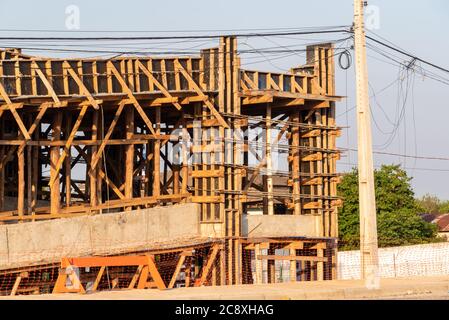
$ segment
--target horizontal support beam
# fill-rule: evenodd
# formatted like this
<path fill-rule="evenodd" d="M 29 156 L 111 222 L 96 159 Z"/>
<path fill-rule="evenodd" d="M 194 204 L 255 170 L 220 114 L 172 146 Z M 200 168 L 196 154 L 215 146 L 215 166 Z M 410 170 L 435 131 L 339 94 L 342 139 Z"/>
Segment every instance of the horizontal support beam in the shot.
<path fill-rule="evenodd" d="M 329 259 L 323 257 L 307 256 L 287 256 L 267 255 L 259 255 L 256 259 L 263 260 L 280 260 L 297 261 L 301 261 L 322 262 L 327 262 L 328 260 Z"/>

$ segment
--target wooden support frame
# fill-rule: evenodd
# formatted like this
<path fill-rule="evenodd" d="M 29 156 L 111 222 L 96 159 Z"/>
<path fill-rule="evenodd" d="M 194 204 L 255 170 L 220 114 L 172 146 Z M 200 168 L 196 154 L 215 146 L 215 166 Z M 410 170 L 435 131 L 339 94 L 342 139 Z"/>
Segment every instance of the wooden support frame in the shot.
<path fill-rule="evenodd" d="M 294 68 L 289 73 L 281 73 L 245 70 L 241 68 L 236 39 L 231 36 L 220 38 L 218 47 L 202 50 L 198 57 L 123 57 L 107 59 L 51 59 L 7 54 L 0 64 L 0 197 L 0 206 L 5 203 L 5 197 L 16 197 L 17 209 L 0 212 L 0 222 L 24 222 L 103 213 L 117 210 L 163 206 L 181 202 L 199 203 L 201 207 L 201 229 L 223 238 L 226 245 L 217 254 L 204 284 L 239 284 L 242 280 L 242 253 L 249 247 L 238 241 L 242 235 L 242 216 L 251 208 L 261 206 L 268 214 L 312 214 L 321 216 L 319 236 L 335 238 L 338 234 L 338 208 L 336 162 L 339 158 L 335 143 L 339 130 L 335 123 L 335 103 L 341 99 L 335 95 L 333 46 L 319 45 L 307 49 L 308 61 L 314 61 L 313 65 Z M 268 175 L 264 189 L 258 180 L 265 166 L 270 174 L 270 146 L 277 141 L 267 141 L 265 154 L 258 155 L 258 151 L 235 132 L 266 124 L 271 131 L 279 130 L 278 140 L 287 138 L 289 173 Z M 182 165 L 171 163 L 168 151 L 181 142 L 172 139 L 174 129 L 182 130 L 183 136 L 196 132 L 200 123 L 204 130 L 196 146 L 182 145 Z M 139 265 L 133 287 L 148 287 L 147 280 L 140 280 L 140 274 L 150 274 L 151 265 Z M 328 272 L 327 263 L 314 260 L 317 279 Z M 69 170 L 86 165 L 86 176 L 76 180 Z M 196 163 L 190 162 L 189 151 L 211 161 Z M 178 260 L 177 272 L 191 259 L 186 257 Z M 300 248 L 287 245 L 292 257 Z M 292 269 L 306 262 L 294 260 L 291 264 Z M 249 157 L 256 158 L 258 165 L 250 165 Z M 324 251 L 318 254 L 328 256 L 329 249 L 315 249 Z M 48 206 L 39 206 L 44 201 L 50 201 Z M 50 180 L 46 167 L 50 164 Z M 20 58 L 8 60 L 7 55 Z M 173 287 L 177 277 L 170 279 Z"/>
<path fill-rule="evenodd" d="M 211 253 L 208 258 L 207 262 L 204 266 L 201 272 L 201 275 L 200 279 L 196 282 L 194 286 L 197 287 L 204 285 L 211 271 L 212 267 L 215 262 L 220 249 L 220 245 L 218 244 L 214 244 L 211 249 Z"/>
<path fill-rule="evenodd" d="M 138 288 L 141 289 L 147 287 L 148 276 L 151 276 L 157 288 L 161 290 L 166 289 L 165 285 L 156 266 L 153 255 L 144 255 L 140 256 L 122 256 L 100 257 L 63 258 L 61 261 L 61 269 L 52 293 L 86 293 L 85 289 L 76 273 L 74 268 L 87 267 L 101 267 L 97 276 L 93 288 L 92 288 L 94 292 L 97 288 L 99 282 L 106 267 L 129 266 L 137 266 L 140 273 L 137 280 L 132 278 L 130 285 L 138 282 Z M 66 285 L 67 277 L 71 280 L 73 287 L 69 289 Z"/>

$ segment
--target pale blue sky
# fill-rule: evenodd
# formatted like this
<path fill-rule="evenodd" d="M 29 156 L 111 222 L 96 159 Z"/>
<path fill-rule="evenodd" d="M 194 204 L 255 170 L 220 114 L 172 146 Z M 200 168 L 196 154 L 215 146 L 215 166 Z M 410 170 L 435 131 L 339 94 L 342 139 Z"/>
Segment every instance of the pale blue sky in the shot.
<path fill-rule="evenodd" d="M 96 30 L 155 30 L 183 30 L 297 27 L 347 25 L 352 23 L 352 0 L 292 1 L 237 1 L 233 0 L 205 1 L 145 1 L 129 0 L 125 2 L 72 0 L 68 1 L 10 1 L 0 0 L 0 29 L 32 29 L 65 30 L 65 8 L 72 3 L 80 8 L 81 31 Z M 447 38 L 449 27 L 449 2 L 445 0 L 413 1 L 400 0 L 373 0 L 368 3 L 379 7 L 380 29 L 374 31 L 407 51 L 449 69 L 447 60 L 449 45 Z M 409 97 L 405 109 L 405 115 L 394 141 L 383 151 L 403 154 L 449 158 L 449 87 L 416 74 L 414 83 L 409 90 Z M 376 166 L 385 163 L 403 163 L 413 177 L 413 185 L 417 194 L 432 193 L 449 200 L 449 161 L 440 161 L 405 159 L 400 157 L 374 155 Z M 343 95 L 348 94 L 348 100 L 337 105 L 338 125 L 350 127 L 339 140 L 338 145 L 342 148 L 356 148 L 356 126 L 353 107 L 354 103 L 354 68 L 345 72 L 337 67 L 337 93 Z M 397 112 L 398 84 L 376 95 L 377 103 L 372 99 L 372 110 L 377 126 L 373 124 L 374 149 L 378 150 L 387 141 L 393 126 L 388 120 L 394 121 Z M 398 67 L 378 60 L 390 61 L 368 50 L 370 83 L 376 93 L 398 78 Z M 304 62 L 303 54 L 297 54 L 267 63 L 263 58 L 249 57 L 247 67 L 270 70 L 286 69 Z M 248 40 L 248 45 L 255 47 L 271 47 L 276 45 L 271 40 L 284 45 L 294 45 L 319 40 L 342 38 L 341 34 L 320 37 L 316 36 Z M 338 169 L 342 171 L 351 168 L 346 163 L 356 163 L 356 152 L 343 156 Z M 0 35 L 50 36 L 56 34 L 36 33 L 0 32 Z M 212 47 L 211 43 L 190 43 L 189 47 L 196 45 Z M 0 42 L 0 46 L 12 46 L 11 42 Z M 240 48 L 249 48 L 242 43 L 246 40 L 242 38 Z M 405 63 L 406 58 L 394 53 Z M 347 107 L 350 111 L 347 118 L 345 112 Z M 170 47 L 183 48 L 185 44 Z M 428 171 L 439 169 L 448 171 Z M 346 75 L 349 83 L 346 88 Z M 435 72 L 431 67 L 425 69 Z M 440 73 L 449 79 L 449 75 Z M 85 36 L 96 36 L 90 33 Z M 405 77 L 402 82 L 405 87 Z"/>

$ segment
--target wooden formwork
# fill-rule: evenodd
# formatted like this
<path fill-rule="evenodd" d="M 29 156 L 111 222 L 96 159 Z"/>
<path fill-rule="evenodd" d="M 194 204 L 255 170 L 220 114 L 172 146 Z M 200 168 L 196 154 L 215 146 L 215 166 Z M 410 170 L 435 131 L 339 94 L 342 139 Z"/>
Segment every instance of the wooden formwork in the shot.
<path fill-rule="evenodd" d="M 320 218 L 319 236 L 332 238 L 337 236 L 337 209 L 340 203 L 335 190 L 339 180 L 335 163 L 340 158 L 334 142 L 340 131 L 335 122 L 335 104 L 340 98 L 335 96 L 333 46 L 328 44 L 307 47 L 307 65 L 292 68 L 289 73 L 274 73 L 241 69 L 236 37 L 222 37 L 217 48 L 203 50 L 196 57 L 128 57 L 108 59 L 52 59 L 23 55 L 20 50 L 10 49 L 0 52 L 0 223 L 32 221 L 111 212 L 184 202 L 201 203 L 201 223 L 206 228 L 218 230 L 216 235 L 226 239 L 225 250 L 218 252 L 220 265 L 218 284 L 237 284 L 242 282 L 241 216 L 250 208 L 261 207 L 265 214 L 315 215 Z M 286 172 L 279 174 L 273 168 L 274 145 L 282 140 L 288 141 L 283 148 L 287 155 Z M 264 144 L 262 154 L 245 133 L 261 127 L 266 129 L 259 139 Z M 281 187 L 276 181 L 281 175 L 284 179 Z M 257 165 L 250 164 L 251 156 L 256 158 Z M 276 130 L 277 138 L 271 138 Z"/>

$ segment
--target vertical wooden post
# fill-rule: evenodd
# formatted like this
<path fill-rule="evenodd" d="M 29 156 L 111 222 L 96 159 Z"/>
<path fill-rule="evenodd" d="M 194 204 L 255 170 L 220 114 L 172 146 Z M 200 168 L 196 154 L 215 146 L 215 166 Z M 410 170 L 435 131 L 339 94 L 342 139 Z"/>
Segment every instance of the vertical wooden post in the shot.
<path fill-rule="evenodd" d="M 155 139 L 153 146 L 154 146 L 153 155 L 153 196 L 157 197 L 160 196 L 160 155 L 161 143 L 159 139 Z M 155 131 L 158 136 L 161 132 L 161 107 L 155 107 L 155 124 L 156 126 Z"/>
<path fill-rule="evenodd" d="M 301 213 L 300 183 L 300 152 L 299 148 L 300 144 L 300 139 L 301 131 L 299 126 L 291 125 L 292 143 L 292 154 L 293 156 L 291 170 L 292 170 L 293 188 L 293 197 L 294 211 L 294 215 L 300 215 Z M 295 124 L 299 124 L 300 120 L 300 111 L 293 111 L 291 119 Z"/>
<path fill-rule="evenodd" d="M 98 205 L 97 190 L 97 169 L 92 167 L 88 168 L 89 181 L 90 201 L 92 207 Z M 98 137 L 98 132 L 99 112 L 93 109 L 92 113 L 91 136 L 91 141 L 97 141 Z M 92 159 L 97 156 L 98 146 L 96 145 L 92 145 L 90 154 Z M 98 162 L 97 167 L 101 164 Z"/>
<path fill-rule="evenodd" d="M 127 144 L 125 150 L 125 190 L 124 194 L 127 199 L 131 199 L 133 196 L 133 181 L 134 159 L 134 144 Z M 126 139 L 132 139 L 134 132 L 134 108 L 130 107 L 126 111 Z M 127 211 L 132 209 L 132 207 L 128 207 L 124 209 Z"/>
<path fill-rule="evenodd" d="M 256 274 L 255 280 L 255 284 L 262 284 L 263 282 L 263 273 L 262 260 L 259 259 L 261 253 L 260 244 L 255 244 L 255 276 Z"/>
<path fill-rule="evenodd" d="M 190 285 L 191 276 L 191 272 L 192 258 L 190 257 L 186 257 L 185 277 L 185 287 L 189 287 Z"/>
<path fill-rule="evenodd" d="M 26 168 L 27 168 L 27 197 L 27 214 L 30 215 L 32 210 L 32 172 L 33 168 L 32 167 L 33 163 L 32 158 L 32 146 L 27 146 L 26 148 L 27 164 Z M 31 114 L 30 116 L 29 114 L 28 121 L 28 123 L 29 127 L 32 122 Z"/>
<path fill-rule="evenodd" d="M 291 260 L 290 263 L 290 281 L 292 282 L 296 282 L 297 280 L 297 261 L 295 260 Z M 292 250 L 291 248 L 289 254 L 292 256 L 296 256 L 296 250 L 294 247 Z"/>
<path fill-rule="evenodd" d="M 316 212 L 319 216 L 319 220 L 318 235 L 321 237 L 325 237 L 324 215 L 323 204 L 322 195 L 323 197 L 323 184 L 317 184 L 316 188 L 318 199 L 319 206 Z M 323 161 L 320 159 L 323 159 L 323 152 L 316 152 L 319 156 L 316 162 L 316 173 L 321 177 L 323 173 Z M 317 126 L 323 126 L 322 119 L 321 110 L 317 110 L 315 113 L 315 122 Z M 315 138 L 316 147 L 321 149 L 323 146 L 323 142 L 322 135 L 324 130 L 322 130 L 322 133 Z"/>
<path fill-rule="evenodd" d="M 266 153 L 265 155 L 266 159 L 266 181 L 267 203 L 266 201 L 267 207 L 267 215 L 274 215 L 273 187 L 272 170 L 272 154 L 271 149 L 272 151 L 271 143 L 272 139 L 271 136 L 272 132 L 271 125 L 272 112 L 270 103 L 266 105 L 266 126 L 265 141 L 266 149 L 265 147 Z"/>
<path fill-rule="evenodd" d="M 66 207 L 69 207 L 71 202 L 71 145 L 67 150 L 67 155 L 64 160 L 65 185 L 65 201 Z M 67 138 L 71 131 L 71 117 L 67 115 L 66 122 L 65 135 L 67 140 Z"/>
<path fill-rule="evenodd" d="M 320 262 L 317 262 L 317 280 L 319 281 L 323 281 L 324 279 L 324 262 Z M 324 249 L 321 247 L 317 249 L 317 257 L 323 258 L 324 256 Z"/>
<path fill-rule="evenodd" d="M 182 132 L 183 139 L 182 140 L 182 180 L 181 193 L 186 195 L 187 191 L 188 181 L 188 158 L 187 143 L 188 137 L 187 122 L 183 113 L 183 119 L 182 123 L 183 127 Z"/>
<path fill-rule="evenodd" d="M 54 181 L 50 188 L 51 199 L 50 200 L 51 214 L 55 215 L 59 213 L 60 205 L 60 183 L 59 174 L 56 173 L 56 164 L 58 163 L 60 156 L 60 147 L 58 146 L 51 147 L 50 156 L 51 167 L 50 170 L 50 181 Z M 55 115 L 53 120 L 52 127 L 53 134 L 52 141 L 56 141 L 60 140 L 62 120 L 62 112 L 56 111 Z"/>
<path fill-rule="evenodd" d="M 17 201 L 17 209 L 19 218 L 23 217 L 24 213 L 25 188 L 25 149 L 20 149 L 22 150 L 18 152 L 18 177 L 17 194 L 18 192 Z M 21 222 L 23 221 L 18 221 Z"/>
<path fill-rule="evenodd" d="M 38 192 L 38 188 L 40 177 L 40 172 L 41 172 L 39 159 L 40 157 L 40 146 L 33 146 L 32 149 L 32 183 L 30 188 L 31 194 L 31 214 L 34 215 L 35 213 L 35 209 L 37 204 Z M 34 140 L 38 141 L 40 137 L 41 124 L 39 123 L 34 133 Z"/>
<path fill-rule="evenodd" d="M 26 163 L 27 163 L 26 169 L 27 167 L 27 198 L 27 214 L 30 215 L 32 211 L 32 182 L 33 178 L 32 177 L 33 173 L 32 175 L 33 166 L 32 168 L 33 163 L 32 158 L 32 146 L 27 146 L 26 151 L 27 159 Z"/>
<path fill-rule="evenodd" d="M 174 164 L 173 166 L 172 164 L 173 172 L 172 170 L 173 178 L 173 194 L 179 194 L 179 190 L 180 174 L 180 165 L 176 164 Z M 178 159 L 177 161 L 179 161 Z"/>

